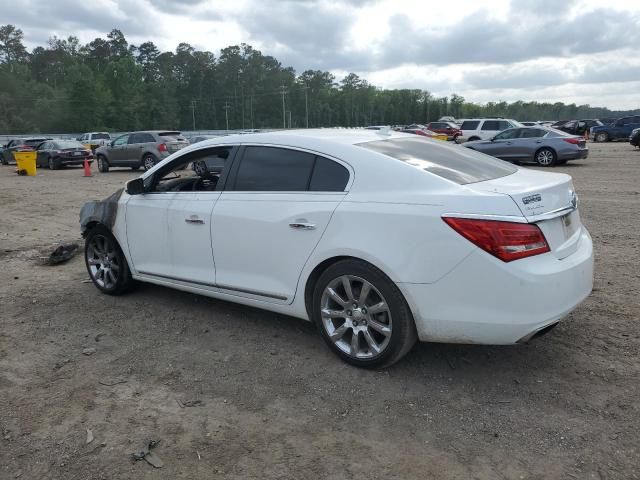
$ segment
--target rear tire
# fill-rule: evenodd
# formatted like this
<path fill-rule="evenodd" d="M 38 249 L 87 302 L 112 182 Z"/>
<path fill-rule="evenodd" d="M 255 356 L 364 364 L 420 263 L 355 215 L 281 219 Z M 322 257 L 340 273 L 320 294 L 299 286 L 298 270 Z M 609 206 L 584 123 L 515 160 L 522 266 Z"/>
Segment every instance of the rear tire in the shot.
<path fill-rule="evenodd" d="M 127 261 L 116 239 L 106 227 L 99 225 L 89 231 L 85 243 L 85 265 L 92 281 L 97 288 L 102 292 L 109 295 L 120 295 L 131 289 L 134 284 Z"/>
<path fill-rule="evenodd" d="M 480 138 L 476 136 L 472 136 L 474 137 L 471 137 L 467 140 L 470 141 L 475 141 L 480 140 Z"/>
<path fill-rule="evenodd" d="M 549 148 L 545 147 L 538 150 L 535 155 L 535 160 L 537 164 L 543 167 L 550 167 L 555 165 L 557 158 L 556 152 Z"/>
<path fill-rule="evenodd" d="M 312 305 L 312 318 L 330 349 L 346 362 L 357 367 L 372 368 L 389 366 L 401 359 L 415 344 L 417 337 L 416 327 L 409 307 L 398 287 L 381 271 L 368 263 L 354 259 L 346 259 L 338 262 L 328 267 L 320 276 L 314 287 Z"/>
<path fill-rule="evenodd" d="M 140 166 L 133 166 L 135 167 L 131 167 L 132 171 L 136 171 L 140 169 Z"/>
<path fill-rule="evenodd" d="M 603 132 L 601 133 L 597 133 L 595 136 L 595 141 L 600 143 L 607 142 L 608 140 L 608 134 Z"/>
<path fill-rule="evenodd" d="M 56 170 L 60 169 L 60 161 L 54 158 L 50 157 L 48 159 L 48 168 L 51 170 Z"/>
<path fill-rule="evenodd" d="M 97 158 L 98 169 L 100 173 L 105 173 L 109 172 L 109 165 L 107 160 L 105 159 L 107 158 L 102 155 L 98 155 Z"/>

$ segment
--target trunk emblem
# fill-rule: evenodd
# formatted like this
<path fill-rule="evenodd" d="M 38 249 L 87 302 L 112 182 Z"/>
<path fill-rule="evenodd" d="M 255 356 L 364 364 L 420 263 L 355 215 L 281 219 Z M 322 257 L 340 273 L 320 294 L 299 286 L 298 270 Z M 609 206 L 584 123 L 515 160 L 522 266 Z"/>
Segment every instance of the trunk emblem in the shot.
<path fill-rule="evenodd" d="M 523 197 L 522 198 L 522 202 L 526 205 L 531 204 L 529 203 L 539 202 L 543 199 L 542 198 L 540 194 L 535 194 Z"/>

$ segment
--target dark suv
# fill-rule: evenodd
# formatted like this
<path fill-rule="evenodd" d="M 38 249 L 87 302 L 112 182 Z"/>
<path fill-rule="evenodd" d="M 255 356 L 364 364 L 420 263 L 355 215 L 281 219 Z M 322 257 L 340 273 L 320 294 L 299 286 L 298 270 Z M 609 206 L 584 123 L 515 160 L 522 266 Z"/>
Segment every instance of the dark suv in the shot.
<path fill-rule="evenodd" d="M 95 152 L 99 172 L 108 172 L 110 167 L 128 167 L 136 170 L 143 166 L 146 171 L 165 158 L 189 144 L 179 131 L 161 130 L 154 131 L 142 131 L 125 134 L 118 137 L 107 145 L 98 148 Z"/>
<path fill-rule="evenodd" d="M 599 126 L 595 126 L 590 129 L 590 139 L 594 140 L 597 142 L 604 142 L 612 140 L 625 139 L 627 140 L 633 130 L 640 127 L 640 115 L 622 117 L 611 124 Z"/>
<path fill-rule="evenodd" d="M 40 137 L 30 137 L 28 138 L 23 138 L 11 140 L 4 148 L 2 152 L 1 162 L 3 165 L 7 165 L 11 162 L 15 162 L 13 155 L 13 151 L 35 151 L 40 144 L 52 138 Z"/>

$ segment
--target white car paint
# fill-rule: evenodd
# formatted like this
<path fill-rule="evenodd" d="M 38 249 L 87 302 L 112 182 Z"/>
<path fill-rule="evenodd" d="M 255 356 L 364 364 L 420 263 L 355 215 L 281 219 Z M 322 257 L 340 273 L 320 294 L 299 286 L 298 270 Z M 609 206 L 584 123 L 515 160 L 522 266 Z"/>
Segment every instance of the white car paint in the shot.
<path fill-rule="evenodd" d="M 203 141 L 180 150 L 143 175 L 145 179 L 167 164 L 192 151 L 219 145 L 271 145 L 316 152 L 347 166 L 351 177 L 344 192 L 197 192 L 166 194 L 121 195 L 112 231 L 123 250 L 135 279 L 261 308 L 309 320 L 305 299 L 306 284 L 314 269 L 325 260 L 340 256 L 356 257 L 377 266 L 399 287 L 412 311 L 420 340 L 427 341 L 500 344 L 513 344 L 555 322 L 575 308 L 591 292 L 593 271 L 592 243 L 568 192 L 574 190 L 569 176 L 514 167 L 515 173 L 498 179 L 461 185 L 421 169 L 419 165 L 399 161 L 356 145 L 363 142 L 410 137 L 404 134 L 357 130 L 332 130 L 328 129 L 227 136 Z M 549 253 L 505 263 L 466 240 L 442 220 L 443 215 L 538 224 L 552 247 Z M 462 147 L 424 139 L 425 150 L 473 158 L 481 153 L 464 151 Z M 521 199 L 532 192 L 543 194 L 544 207 L 531 213 Z M 314 230 L 293 230 L 288 225 L 293 222 L 313 223 Z M 565 213 L 571 212 L 572 230 L 567 233 L 562 223 Z M 204 228 L 184 222 L 188 218 L 203 220 Z"/>
<path fill-rule="evenodd" d="M 465 119 L 461 124 L 461 134 L 455 139 L 458 144 L 472 139 L 477 140 L 488 140 L 507 128 L 522 127 L 523 125 L 513 119 L 491 118 L 479 119 Z M 488 122 L 504 122 L 503 128 L 496 129 L 492 128 L 487 130 Z M 465 122 L 479 122 L 475 128 L 471 129 L 465 127 Z"/>

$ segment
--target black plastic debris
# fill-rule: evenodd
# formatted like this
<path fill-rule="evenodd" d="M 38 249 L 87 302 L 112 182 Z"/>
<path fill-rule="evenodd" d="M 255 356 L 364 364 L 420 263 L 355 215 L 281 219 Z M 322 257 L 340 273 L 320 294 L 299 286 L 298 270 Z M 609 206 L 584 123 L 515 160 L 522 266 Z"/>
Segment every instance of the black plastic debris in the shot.
<path fill-rule="evenodd" d="M 147 444 L 144 449 L 138 452 L 134 452 L 130 455 L 133 461 L 137 461 L 144 460 L 155 468 L 162 468 L 164 464 L 160 458 L 151 451 L 153 449 L 160 443 L 160 440 L 150 440 Z"/>
<path fill-rule="evenodd" d="M 75 243 L 70 243 L 72 244 L 61 245 L 56 248 L 49 256 L 47 262 L 50 265 L 56 265 L 67 261 L 73 257 L 77 253 L 79 246 Z"/>

